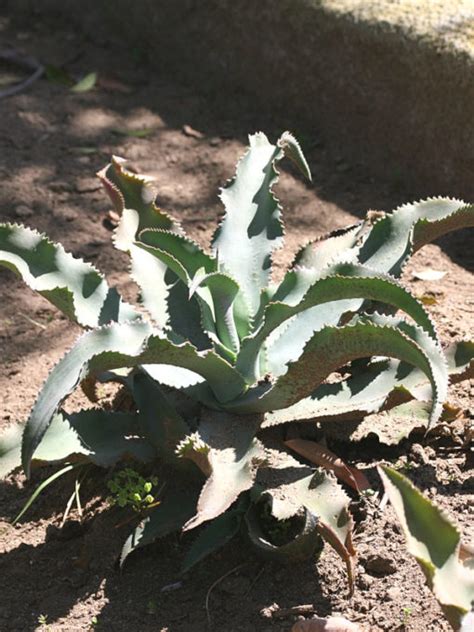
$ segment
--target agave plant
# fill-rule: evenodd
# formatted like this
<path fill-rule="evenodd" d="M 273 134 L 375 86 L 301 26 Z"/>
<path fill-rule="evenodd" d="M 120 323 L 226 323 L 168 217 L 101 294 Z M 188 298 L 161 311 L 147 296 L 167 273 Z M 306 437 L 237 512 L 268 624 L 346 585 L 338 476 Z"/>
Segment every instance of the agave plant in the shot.
<path fill-rule="evenodd" d="M 468 632 L 472 629 L 474 622 L 474 548 L 462 543 L 459 531 L 441 510 L 417 490 L 408 479 L 398 472 L 386 466 L 380 466 L 379 470 L 386 492 L 392 504 L 407 541 L 407 549 L 417 560 L 426 578 L 428 585 L 437 599 L 453 629 Z"/>
<path fill-rule="evenodd" d="M 273 145 L 262 132 L 250 137 L 250 146 L 237 167 L 236 175 L 220 193 L 225 211 L 208 253 L 184 234 L 179 224 L 155 205 L 156 192 L 150 180 L 129 171 L 118 157 L 98 174 L 120 217 L 113 244 L 130 255 L 131 275 L 140 288 L 142 308 L 128 305 L 94 268 L 29 228 L 8 224 L 0 225 L 0 261 L 87 331 L 50 373 L 24 428 L 20 459 L 29 478 L 32 463 L 90 461 L 105 468 L 124 458 L 160 462 L 168 471 L 164 498 L 135 529 L 123 547 L 122 560 L 135 549 L 174 530 L 190 530 L 207 522 L 185 560 L 185 569 L 228 540 L 244 525 L 253 543 L 265 554 L 287 559 L 311 554 L 325 538 L 346 561 L 350 574 L 354 556 L 348 498 L 331 475 L 303 464 L 291 455 L 272 427 L 296 420 L 356 419 L 415 397 L 430 402 L 429 424 L 438 422 L 446 396 L 449 372 L 459 379 L 472 370 L 473 346 L 471 342 L 449 350 L 447 363 L 432 322 L 424 308 L 397 279 L 410 256 L 424 244 L 453 229 L 474 225 L 474 207 L 457 200 L 437 198 L 403 206 L 390 214 L 370 213 L 363 221 L 304 245 L 279 284 L 272 279 L 272 253 L 284 243 L 281 209 L 272 189 L 278 179 L 277 163 L 287 155 L 309 179 L 309 168 L 296 140 L 287 132 Z M 68 415 L 60 406 L 80 383 L 93 401 L 96 380 L 118 380 L 130 393 L 135 405 L 127 412 L 91 409 Z M 4 473 L 16 465 L 21 449 L 10 435 L 0 448 Z M 283 532 L 286 537 L 272 541 L 268 532 Z M 326 378 L 343 367 L 339 382 Z M 394 314 L 401 310 L 409 320 Z"/>

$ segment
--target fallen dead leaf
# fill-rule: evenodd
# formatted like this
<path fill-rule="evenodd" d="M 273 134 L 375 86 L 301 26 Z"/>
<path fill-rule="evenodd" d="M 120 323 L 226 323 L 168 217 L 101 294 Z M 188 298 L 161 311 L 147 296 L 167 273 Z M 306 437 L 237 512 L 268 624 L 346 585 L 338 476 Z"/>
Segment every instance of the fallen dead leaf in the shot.
<path fill-rule="evenodd" d="M 285 441 L 285 445 L 313 463 L 333 472 L 341 480 L 360 493 L 365 490 L 370 489 L 371 485 L 365 476 L 361 471 L 354 467 L 346 465 L 343 460 L 336 455 L 327 448 L 315 442 L 301 439 L 293 439 Z"/>

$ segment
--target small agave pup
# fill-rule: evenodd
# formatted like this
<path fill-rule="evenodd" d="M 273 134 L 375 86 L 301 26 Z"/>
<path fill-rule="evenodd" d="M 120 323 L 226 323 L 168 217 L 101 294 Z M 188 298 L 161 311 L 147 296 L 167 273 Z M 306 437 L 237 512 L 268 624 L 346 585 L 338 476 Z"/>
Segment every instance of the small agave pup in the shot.
<path fill-rule="evenodd" d="M 422 305 L 396 280 L 409 257 L 426 243 L 453 229 L 474 225 L 474 207 L 452 199 L 432 199 L 402 206 L 391 214 L 371 215 L 357 224 L 304 245 L 280 283 L 271 282 L 272 252 L 284 242 L 281 209 L 271 190 L 277 179 L 276 164 L 286 155 L 310 178 L 308 167 L 297 141 L 287 132 L 274 145 L 261 133 L 254 135 L 232 181 L 220 193 L 226 211 L 208 254 L 184 234 L 178 223 L 155 206 L 155 191 L 147 179 L 129 172 L 117 157 L 99 175 L 121 218 L 113 239 L 116 247 L 130 254 L 131 276 L 140 288 L 143 311 L 125 303 L 92 266 L 75 258 L 34 230 L 11 224 L 0 225 L 0 261 L 87 331 L 51 372 L 24 428 L 20 459 L 28 477 L 33 464 L 81 460 L 107 467 L 126 457 L 161 463 L 159 479 L 167 482 L 161 504 L 150 511 L 126 541 L 121 561 L 132 551 L 174 530 L 189 530 L 206 523 L 184 562 L 185 570 L 231 538 L 244 525 L 256 546 L 264 553 L 288 560 L 311 554 L 325 538 L 345 560 L 351 575 L 354 556 L 348 498 L 330 474 L 310 468 L 291 456 L 272 427 L 296 420 L 355 419 L 414 398 L 430 401 L 429 425 L 438 421 L 447 392 L 448 374 L 459 380 L 470 372 L 474 343 L 461 343 L 443 353 L 433 324 Z M 97 380 L 120 380 L 133 397 L 132 412 L 88 410 L 67 414 L 61 404 L 80 383 L 93 400 L 91 385 Z M 20 449 L 11 435 L 0 445 L 0 469 L 7 472 L 18 464 Z M 326 377 L 343 366 L 345 377 L 337 383 L 325 384 Z M 403 311 L 409 320 L 394 315 Z"/>

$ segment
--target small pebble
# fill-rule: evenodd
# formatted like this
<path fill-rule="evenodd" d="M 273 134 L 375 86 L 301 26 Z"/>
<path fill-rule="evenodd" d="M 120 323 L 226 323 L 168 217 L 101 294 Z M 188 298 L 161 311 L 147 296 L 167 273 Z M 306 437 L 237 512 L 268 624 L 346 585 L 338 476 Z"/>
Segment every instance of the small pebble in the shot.
<path fill-rule="evenodd" d="M 426 446 L 424 449 L 425 455 L 429 458 L 427 459 L 432 459 L 436 457 L 436 451 L 430 446 Z"/>
<path fill-rule="evenodd" d="M 358 575 L 357 582 L 358 584 L 361 589 L 366 590 L 373 584 L 374 580 L 370 575 L 363 573 Z"/>
<path fill-rule="evenodd" d="M 34 213 L 33 209 L 25 205 L 19 205 L 15 207 L 15 211 L 14 212 L 16 217 L 21 218 L 26 218 L 31 217 Z"/>
<path fill-rule="evenodd" d="M 411 446 L 410 453 L 410 457 L 417 463 L 424 465 L 428 463 L 429 459 L 425 452 L 424 448 L 420 444 L 416 443 Z"/>
<path fill-rule="evenodd" d="M 387 598 L 392 601 L 396 601 L 400 600 L 402 593 L 399 587 L 394 586 L 390 588 L 389 588 L 386 593 Z"/>
<path fill-rule="evenodd" d="M 372 554 L 361 560 L 361 564 L 369 573 L 382 576 L 389 575 L 395 573 L 397 569 L 395 563 L 392 559 L 385 555 L 381 554 Z"/>
<path fill-rule="evenodd" d="M 58 193 L 65 192 L 71 192 L 72 190 L 72 186 L 69 182 L 65 182 L 57 181 L 56 182 L 52 182 L 49 184 L 49 188 L 54 192 Z"/>
<path fill-rule="evenodd" d="M 98 179 L 90 177 L 80 178 L 76 181 L 75 186 L 75 190 L 79 193 L 83 193 L 92 192 L 100 189 L 102 185 Z"/>
<path fill-rule="evenodd" d="M 68 208 L 59 208 L 55 209 L 53 213 L 56 218 L 62 220 L 69 222 L 73 221 L 77 219 L 79 215 L 75 210 Z"/>

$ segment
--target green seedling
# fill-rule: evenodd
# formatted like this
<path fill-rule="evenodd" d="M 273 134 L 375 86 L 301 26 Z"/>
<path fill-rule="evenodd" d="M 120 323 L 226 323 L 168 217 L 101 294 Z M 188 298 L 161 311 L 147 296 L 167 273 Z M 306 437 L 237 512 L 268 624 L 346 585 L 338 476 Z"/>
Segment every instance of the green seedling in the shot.
<path fill-rule="evenodd" d="M 126 468 L 116 473 L 116 474 L 107 484 L 110 491 L 112 493 L 111 502 L 122 508 L 127 507 L 131 507 L 136 513 L 141 513 L 158 505 L 159 503 L 152 494 L 154 487 L 158 484 L 158 480 L 155 476 L 148 480 L 141 476 L 138 472 L 131 468 Z"/>
<path fill-rule="evenodd" d="M 50 632 L 51 628 L 48 624 L 48 615 L 42 614 L 41 613 L 38 617 L 37 621 L 39 626 L 43 629 L 44 629 L 44 632 Z"/>
<path fill-rule="evenodd" d="M 154 615 L 158 612 L 156 611 L 158 610 L 156 601 L 152 599 L 151 599 L 147 601 L 146 610 L 146 614 L 150 615 Z"/>
<path fill-rule="evenodd" d="M 412 608 L 410 607 L 403 607 L 402 610 L 402 625 L 407 626 L 409 622 L 410 618 L 412 614 Z"/>

